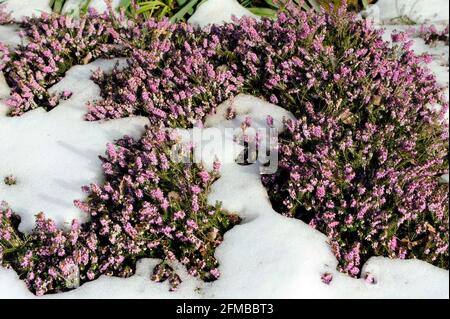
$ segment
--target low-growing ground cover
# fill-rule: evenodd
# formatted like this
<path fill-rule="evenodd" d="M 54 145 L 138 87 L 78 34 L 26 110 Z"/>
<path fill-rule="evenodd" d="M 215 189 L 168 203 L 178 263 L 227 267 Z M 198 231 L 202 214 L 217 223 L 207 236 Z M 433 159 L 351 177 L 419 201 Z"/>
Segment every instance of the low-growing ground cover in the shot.
<path fill-rule="evenodd" d="M 448 129 L 429 107 L 439 103 L 443 106 L 442 115 L 448 107 L 433 76 L 420 64 L 428 58 L 414 56 L 407 42 L 393 48 L 381 40 L 381 34 L 365 21 L 358 21 L 345 12 L 330 13 L 305 12 L 291 6 L 287 13 L 280 14 L 277 20 L 264 19 L 260 22 L 250 19 L 241 19 L 238 24 L 228 24 L 201 31 L 183 24 L 175 25 L 151 20 L 139 25 L 130 24 L 128 28 L 110 26 L 108 33 L 118 47 L 129 53 L 128 65 L 114 70 L 111 74 L 95 73 L 94 78 L 101 88 L 104 100 L 90 102 L 87 120 L 108 119 L 133 115 L 146 115 L 155 126 L 189 127 L 201 123 L 205 116 L 214 112 L 215 106 L 229 97 L 240 92 L 250 93 L 285 107 L 297 117 L 296 121 L 286 122 L 286 132 L 280 146 L 281 168 L 277 174 L 262 177 L 276 210 L 288 216 L 300 218 L 328 235 L 334 253 L 340 262 L 340 269 L 354 276 L 359 275 L 362 264 L 372 255 L 406 258 L 419 258 L 448 269 L 448 185 L 439 185 L 439 176 L 448 171 Z M 112 208 L 106 215 L 116 214 L 118 202 L 94 186 L 92 197 L 82 206 L 92 214 L 105 209 L 105 200 Z M 105 271 L 122 275 L 130 273 L 129 268 L 115 268 L 115 260 L 107 261 Z M 175 284 L 177 279 L 165 265 L 155 271 L 155 277 L 170 277 Z M 125 158 L 123 166 L 136 165 L 133 158 Z M 99 250 L 109 256 L 111 248 L 109 244 Z M 15 225 L 13 219 L 4 225 Z M 13 109 L 22 109 L 18 103 Z M 5 216 L 12 215 L 5 209 Z M 143 186 L 138 181 L 136 188 Z"/>

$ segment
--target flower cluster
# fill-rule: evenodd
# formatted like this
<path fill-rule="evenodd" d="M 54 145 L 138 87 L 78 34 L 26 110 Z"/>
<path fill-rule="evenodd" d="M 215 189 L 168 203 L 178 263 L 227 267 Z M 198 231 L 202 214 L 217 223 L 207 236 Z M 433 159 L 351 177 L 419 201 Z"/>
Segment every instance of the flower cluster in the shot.
<path fill-rule="evenodd" d="M 219 202 L 214 205 L 207 204 L 207 196 L 212 184 L 218 177 L 218 170 L 207 171 L 201 165 L 178 163 L 171 160 L 170 155 L 178 139 L 173 132 L 152 128 L 138 141 L 126 137 L 108 146 L 106 157 L 102 157 L 105 180 L 103 185 L 93 184 L 83 189 L 90 194 L 85 201 L 76 201 L 75 205 L 91 215 L 91 221 L 81 225 L 74 220 L 69 234 L 59 230 L 51 220 L 46 220 L 42 214 L 38 214 L 36 228 L 27 236 L 17 231 L 19 220 L 8 207 L 0 209 L 0 246 L 3 265 L 14 268 L 26 281 L 29 288 L 38 295 L 76 288 L 82 283 L 96 279 L 102 274 L 127 277 L 134 273 L 136 261 L 142 258 L 159 258 L 164 261 L 154 270 L 152 278 L 155 282 L 168 279 L 174 290 L 182 281 L 170 266 L 171 262 L 178 261 L 186 267 L 190 275 L 197 276 L 206 281 L 213 281 L 219 277 L 218 263 L 214 256 L 215 249 L 222 242 L 224 233 L 240 222 L 239 217 L 222 209 Z"/>
<path fill-rule="evenodd" d="M 344 125 L 335 119 L 322 117 L 320 127 L 304 119 L 286 122 L 287 130 L 280 141 L 279 160 L 280 170 L 274 175 L 264 176 L 263 181 L 267 187 L 275 208 L 285 215 L 301 219 L 328 235 L 333 252 L 339 260 L 340 270 L 355 276 L 359 275 L 362 266 L 368 258 L 375 255 L 388 256 L 394 258 L 418 258 L 444 268 L 448 268 L 449 217 L 448 212 L 448 184 L 439 183 L 439 176 L 448 171 L 447 146 L 438 140 L 442 137 L 433 132 L 431 125 L 426 132 L 414 132 L 423 134 L 420 138 L 400 137 L 399 131 L 403 129 L 390 124 L 374 130 L 375 125 L 368 123 L 356 131 L 354 137 L 349 134 Z M 429 148 L 433 158 L 424 156 L 420 148 Z"/>
<path fill-rule="evenodd" d="M 69 16 L 50 15 L 43 13 L 40 18 L 26 18 L 21 23 L 21 36 L 26 38 L 26 45 L 19 45 L 17 49 L 9 50 L 2 48 L 3 53 L 0 63 L 0 70 L 4 73 L 6 81 L 12 89 L 11 96 L 7 102 L 10 109 L 10 114 L 14 116 L 20 115 L 37 107 L 42 107 L 47 110 L 54 108 L 58 103 L 59 99 L 69 97 L 70 93 L 66 92 L 56 95 L 48 93 L 47 89 L 62 79 L 66 72 L 74 65 L 87 63 L 99 57 L 110 57 L 119 55 L 121 51 L 114 39 L 109 32 L 111 24 L 118 24 L 119 20 L 113 19 L 106 13 L 99 15 L 93 10 L 79 20 L 74 20 Z"/>
<path fill-rule="evenodd" d="M 220 40 L 217 36 L 210 37 L 184 23 L 180 24 L 171 24 L 166 20 L 158 21 L 149 20 L 144 23 L 135 27 L 129 32 L 125 32 L 121 35 L 131 52 L 127 67 L 122 69 L 116 67 L 109 75 L 99 71 L 94 74 L 93 79 L 100 86 L 103 100 L 89 104 L 89 112 L 86 117 L 89 121 L 125 117 L 132 115 L 142 115 L 147 116 L 152 124 L 162 123 L 174 127 L 190 127 L 202 121 L 205 116 L 214 112 L 217 105 L 238 92 L 242 85 L 243 79 L 230 65 L 219 65 L 220 59 L 218 53 L 220 45 Z"/>
<path fill-rule="evenodd" d="M 214 250 L 221 242 L 223 233 L 239 222 L 239 218 L 224 211 L 218 202 L 214 207 L 206 202 L 211 184 L 218 178 L 218 171 L 207 172 L 201 165 L 193 164 L 177 163 L 170 159 L 171 153 L 176 141 L 176 134 L 153 128 L 147 130 L 139 142 L 127 137 L 108 147 L 107 156 L 102 158 L 106 182 L 102 185 L 93 184 L 86 190 L 90 193 L 87 201 L 75 203 L 79 208 L 91 215 L 90 232 L 90 257 L 95 256 L 95 262 L 87 260 L 82 265 L 90 272 L 98 270 L 102 273 L 124 276 L 130 275 L 136 259 L 146 256 L 164 259 L 168 261 L 179 260 L 188 270 L 189 274 L 200 277 L 204 280 L 216 280 L 217 261 L 214 257 Z"/>
<path fill-rule="evenodd" d="M 75 262 L 72 256 L 74 239 L 74 231 L 69 234 L 65 234 L 57 228 L 53 221 L 45 219 L 42 213 L 37 215 L 35 228 L 29 235 L 24 235 L 18 231 L 18 226 L 20 222 L 20 217 L 14 214 L 4 202 L 0 208 L 0 261 L 3 266 L 10 267 L 16 270 L 21 278 L 25 280 L 30 290 L 34 292 L 38 295 L 42 295 L 45 293 L 78 287 L 79 283 L 78 265 Z M 75 229 L 76 225 L 75 221 L 71 229 Z"/>

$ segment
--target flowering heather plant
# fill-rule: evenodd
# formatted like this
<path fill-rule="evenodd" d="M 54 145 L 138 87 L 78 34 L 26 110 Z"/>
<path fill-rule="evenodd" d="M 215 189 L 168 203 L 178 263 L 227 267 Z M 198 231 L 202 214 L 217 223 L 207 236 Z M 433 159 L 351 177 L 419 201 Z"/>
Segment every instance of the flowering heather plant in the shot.
<path fill-rule="evenodd" d="M 0 25 L 3 25 L 12 23 L 12 19 L 10 13 L 5 10 L 5 6 L 4 4 L 0 4 Z"/>
<path fill-rule="evenodd" d="M 17 229 L 21 219 L 5 205 L 0 207 L 0 254 L 2 266 L 13 267 L 26 282 L 29 288 L 38 295 L 63 291 L 76 288 L 82 283 L 93 280 L 104 274 L 124 277 L 128 277 L 134 274 L 136 261 L 142 258 L 159 258 L 163 261 L 154 270 L 152 279 L 159 282 L 168 280 L 174 290 L 182 281 L 170 266 L 171 262 L 178 261 L 186 267 L 190 275 L 197 276 L 206 281 L 216 280 L 220 275 L 214 253 L 216 248 L 223 240 L 224 233 L 240 222 L 240 218 L 223 210 L 219 203 L 210 206 L 206 201 L 211 186 L 219 176 L 217 163 L 211 173 L 198 164 L 176 163 L 170 160 L 171 149 L 178 141 L 175 133 L 152 128 L 138 141 L 126 137 L 113 144 L 108 145 L 107 156 L 102 158 L 106 182 L 102 185 L 93 184 L 85 188 L 89 195 L 86 201 L 76 201 L 76 206 L 91 215 L 91 221 L 81 225 L 77 221 L 73 221 L 70 232 L 66 233 L 58 229 L 53 221 L 45 219 L 42 213 L 37 216 L 35 229 L 28 235 L 21 234 Z"/>
<path fill-rule="evenodd" d="M 94 10 L 90 10 L 88 14 L 79 20 L 74 20 L 69 16 L 50 15 L 43 13 L 40 18 L 27 18 L 21 22 L 22 36 L 27 38 L 27 45 L 19 45 L 17 49 L 11 51 L 3 49 L 3 55 L 0 64 L 0 70 L 4 72 L 7 83 L 13 89 L 7 104 L 11 108 L 10 113 L 15 116 L 20 115 L 37 107 L 42 107 L 48 111 L 57 105 L 59 99 L 68 97 L 63 93 L 59 95 L 52 95 L 46 89 L 58 82 L 73 65 L 86 64 L 99 57 L 108 57 L 120 55 L 120 49 L 109 32 L 116 20 L 112 21 L 107 13 L 99 15 Z"/>
<path fill-rule="evenodd" d="M 375 255 L 388 256 L 394 258 L 417 258 L 448 269 L 448 184 L 439 184 L 439 176 L 448 170 L 447 146 L 439 142 L 440 136 L 433 133 L 431 125 L 428 132 L 423 132 L 422 138 L 399 137 L 400 128 L 390 125 L 369 133 L 367 129 L 376 127 L 369 123 L 355 132 L 354 138 L 345 131 L 345 126 L 330 118 L 324 119 L 320 126 L 304 120 L 286 122 L 287 131 L 280 141 L 279 160 L 280 169 L 275 175 L 262 177 L 276 209 L 285 215 L 301 219 L 328 235 L 333 252 L 340 262 L 339 269 L 353 276 L 359 275 L 362 266 L 368 258 Z M 435 158 L 428 158 L 422 154 L 418 156 L 418 149 L 428 147 Z"/>
<path fill-rule="evenodd" d="M 304 12 L 292 6 L 284 13 L 280 13 L 277 20 L 264 19 L 260 22 L 248 18 L 240 19 L 239 23 L 210 27 L 209 33 L 194 31 L 201 40 L 179 40 L 185 48 L 180 54 L 184 54 L 197 43 L 214 44 L 207 56 L 218 71 L 225 65 L 236 79 L 244 79 L 236 90 L 262 97 L 291 111 L 299 120 L 286 123 L 287 131 L 280 147 L 281 166 L 278 174 L 262 177 L 275 208 L 285 215 L 300 218 L 327 234 L 342 271 L 357 277 L 365 260 L 374 254 L 402 258 L 419 258 L 448 269 L 448 186 L 439 184 L 438 177 L 448 171 L 448 125 L 442 122 L 448 105 L 435 78 L 422 64 L 429 61 L 429 56 L 416 56 L 410 48 L 412 43 L 394 39 L 398 44 L 392 47 L 381 39 L 382 31 L 377 30 L 367 21 L 357 21 L 354 16 L 341 10 L 331 13 Z M 133 57 L 130 66 L 121 72 L 116 70 L 109 78 L 103 75 L 103 96 L 109 97 L 103 104 L 110 106 L 115 99 L 118 106 L 127 101 L 115 92 L 115 78 L 121 77 L 119 83 L 131 80 L 130 88 L 137 82 L 133 73 L 144 60 L 137 58 L 138 63 L 133 64 Z M 165 76 L 156 76 L 130 91 L 132 100 L 149 87 L 152 80 L 166 82 Z M 110 117 L 101 103 L 90 107 L 90 116 L 97 112 Z M 177 91 L 185 82 L 176 80 L 174 84 L 170 83 L 171 93 L 177 100 Z M 435 104 L 443 105 L 439 114 L 430 108 Z M 159 115 L 146 114 L 151 120 Z M 161 69 L 161 73 L 170 72 L 170 68 Z M 222 82 L 212 83 L 219 88 Z M 161 87 L 153 93 L 161 92 Z"/>
<path fill-rule="evenodd" d="M 280 170 L 274 175 L 264 176 L 263 180 L 276 209 L 285 215 L 301 219 L 328 235 L 334 253 L 339 261 L 341 270 L 353 276 L 359 275 L 362 265 L 370 256 L 380 255 L 398 258 L 418 258 L 448 269 L 448 184 L 440 184 L 439 177 L 448 171 L 448 124 L 442 120 L 448 107 L 434 76 L 420 64 L 428 58 L 416 56 L 410 49 L 410 41 L 391 48 L 381 40 L 381 32 L 371 27 L 368 21 L 356 21 L 341 11 L 339 15 L 311 15 L 303 12 L 293 16 L 280 16 L 271 32 L 270 42 L 261 37 L 252 43 L 253 47 L 242 48 L 242 54 L 265 52 L 260 62 L 264 67 L 263 76 L 255 64 L 249 66 L 244 57 L 238 58 L 255 75 L 253 88 L 266 87 L 265 96 L 292 111 L 299 120 L 285 122 L 286 132 L 281 139 L 279 148 Z M 228 29 L 242 28 L 239 42 L 250 44 L 246 23 L 236 27 L 228 26 Z M 436 104 L 443 105 L 440 112 L 430 110 Z"/>
<path fill-rule="evenodd" d="M 36 227 L 29 235 L 24 235 L 18 231 L 18 226 L 20 222 L 20 217 L 12 212 L 12 211 L 4 202 L 0 208 L 0 262 L 3 266 L 10 267 L 16 270 L 21 278 L 25 280 L 30 290 L 34 292 L 38 295 L 42 295 L 48 292 L 52 292 L 64 290 L 77 287 L 79 283 L 78 266 L 72 257 L 73 245 L 75 241 L 73 231 L 69 234 L 65 234 L 57 228 L 54 222 L 46 219 L 42 213 L 36 216 Z"/>
<path fill-rule="evenodd" d="M 234 214 L 227 214 L 218 203 L 210 206 L 207 202 L 207 195 L 213 182 L 218 178 L 218 171 L 209 172 L 197 164 L 176 163 L 170 160 L 170 155 L 177 138 L 174 133 L 153 128 L 147 130 L 139 142 L 127 137 L 108 147 L 107 156 L 102 158 L 106 182 L 102 185 L 93 184 L 87 189 L 89 196 L 85 202 L 76 201 L 76 205 L 91 216 L 87 241 L 90 252 L 91 260 L 81 258 L 81 268 L 89 273 L 105 273 L 113 275 L 128 276 L 132 274 L 136 260 L 143 257 L 154 257 L 170 261 L 177 260 L 186 266 L 190 275 L 199 277 L 204 280 L 215 280 L 218 276 L 217 268 L 218 264 L 214 256 L 215 249 L 222 241 L 224 233 L 240 221 Z"/>

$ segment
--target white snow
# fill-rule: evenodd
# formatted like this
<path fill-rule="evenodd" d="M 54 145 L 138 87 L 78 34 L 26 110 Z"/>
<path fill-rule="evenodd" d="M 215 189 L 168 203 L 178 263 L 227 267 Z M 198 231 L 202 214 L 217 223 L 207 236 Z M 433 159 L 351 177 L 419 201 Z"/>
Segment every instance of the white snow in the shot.
<path fill-rule="evenodd" d="M 19 279 L 19 277 L 15 271 L 11 269 L 0 268 L 0 299 L 18 299 L 31 298 L 36 297 L 28 290 L 24 281 Z"/>
<path fill-rule="evenodd" d="M 49 13 L 52 11 L 49 5 L 49 0 L 4 0 L 5 7 L 5 11 L 10 12 L 13 19 L 16 20 L 21 20 L 23 17 L 35 15 L 36 16 L 40 16 L 43 11 Z"/>
<path fill-rule="evenodd" d="M 210 24 L 220 24 L 226 22 L 232 22 L 232 18 L 233 14 L 236 18 L 240 18 L 246 16 L 257 18 L 256 16 L 247 9 L 241 5 L 235 0 L 208 0 L 199 6 L 196 11 L 187 21 L 192 24 L 200 27 L 204 27 Z"/>
<path fill-rule="evenodd" d="M 221 177 L 213 186 L 209 202 L 222 201 L 224 208 L 237 213 L 243 218 L 243 222 L 225 234 L 225 240 L 216 252 L 222 275 L 218 281 L 205 283 L 189 276 L 179 264 L 173 265 L 184 280 L 177 292 L 169 292 L 167 283 L 153 283 L 149 278 L 156 259 L 139 260 L 136 275 L 126 279 L 103 276 L 70 292 L 45 296 L 44 298 L 347 298 L 449 298 L 449 272 L 417 260 L 392 260 L 380 257 L 371 258 L 364 266 L 363 272 L 375 276 L 376 284 L 371 284 L 362 279 L 353 279 L 336 270 L 337 261 L 330 250 L 326 236 L 298 220 L 283 217 L 272 209 L 267 193 L 261 182 L 258 164 L 242 166 L 235 163 L 235 159 L 242 149 L 233 142 L 233 134 L 228 129 L 238 129 L 246 116 L 253 117 L 253 127 L 266 127 L 266 116 L 271 115 L 274 119 L 274 126 L 281 129 L 282 119 L 292 117 L 290 113 L 279 107 L 247 95 L 239 95 L 232 101 L 237 115 L 233 120 L 225 120 L 226 111 L 231 102 L 227 101 L 218 107 L 218 114 L 208 117 L 202 137 L 194 134 L 195 130 L 180 130 L 186 141 L 192 136 L 199 155 L 208 168 L 217 155 L 222 162 Z M 54 87 L 54 91 L 69 89 L 75 93 L 50 113 L 37 109 L 19 118 L 6 118 L 6 108 L 3 103 L 9 92 L 2 75 L 0 76 L 0 199 L 6 199 L 23 217 L 22 229 L 31 229 L 34 214 L 42 210 L 61 225 L 80 215 L 71 202 L 83 197 L 79 186 L 96 181 L 101 182 L 101 169 L 97 155 L 104 154 L 105 144 L 125 134 L 140 135 L 147 120 L 142 118 L 132 118 L 99 123 L 83 122 L 82 117 L 86 110 L 85 102 L 99 97 L 99 89 L 89 80 L 90 70 L 99 67 L 109 70 L 114 62 L 101 60 L 87 65 L 73 67 L 61 82 Z M 201 6 L 190 22 L 200 26 L 228 21 L 233 13 L 238 16 L 249 13 L 232 0 L 210 0 Z M 34 298 L 14 271 L 0 268 L 0 298 Z M 434 56 L 448 59 L 448 48 L 430 48 L 419 41 L 415 45 L 416 52 L 431 52 Z M 438 58 L 432 67 L 442 85 L 448 86 L 448 71 Z M 440 6 L 430 4 L 423 18 L 431 19 L 433 10 L 439 13 L 448 1 L 439 1 Z M 7 187 L 1 183 L 2 176 L 10 174 L 17 177 L 19 185 Z M 334 276 L 330 285 L 323 284 L 320 277 L 326 271 Z M 383 22 L 390 13 L 383 6 L 388 2 L 380 0 Z M 0 28 L 0 40 L 5 31 Z"/>
<path fill-rule="evenodd" d="M 436 76 L 437 81 L 445 90 L 448 101 L 449 73 L 449 47 L 441 42 L 433 46 L 427 45 L 423 39 L 419 37 L 418 32 L 420 25 L 427 25 L 432 24 L 439 30 L 443 30 L 449 22 L 449 5 L 450 1 L 446 0 L 379 0 L 374 4 L 360 14 L 374 21 L 376 26 L 385 30 L 383 37 L 385 41 L 391 41 L 391 35 L 396 32 L 407 32 L 411 29 L 417 30 L 410 35 L 414 42 L 412 49 L 418 54 L 430 54 L 433 58 L 433 62 L 427 66 Z M 449 114 L 447 111 L 446 119 L 448 122 Z M 437 105 L 432 107 L 440 108 L 441 106 Z M 415 24 L 409 25 L 410 21 Z"/>

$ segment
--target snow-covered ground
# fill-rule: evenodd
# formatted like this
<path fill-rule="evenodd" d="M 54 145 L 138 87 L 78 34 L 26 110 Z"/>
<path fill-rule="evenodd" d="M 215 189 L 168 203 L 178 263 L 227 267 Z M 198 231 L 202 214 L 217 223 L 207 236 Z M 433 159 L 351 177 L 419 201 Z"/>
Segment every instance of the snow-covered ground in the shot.
<path fill-rule="evenodd" d="M 173 265 L 184 281 L 176 292 L 169 292 L 168 283 L 156 283 L 149 280 L 151 271 L 158 261 L 151 259 L 140 260 L 136 275 L 126 279 L 104 276 L 73 291 L 42 298 L 449 298 L 449 272 L 417 260 L 392 260 L 380 257 L 370 258 L 362 271 L 376 277 L 376 284 L 371 284 L 362 279 L 353 279 L 335 270 L 337 262 L 328 245 L 326 236 L 298 220 L 286 218 L 273 211 L 265 189 L 261 184 L 258 164 L 240 167 L 234 160 L 240 150 L 223 154 L 224 144 L 233 144 L 233 135 L 223 134 L 223 139 L 202 143 L 200 152 L 205 165 L 211 166 L 216 154 L 222 162 L 221 177 L 214 185 L 209 202 L 222 201 L 225 209 L 239 213 L 244 222 L 225 234 L 225 240 L 216 252 L 222 275 L 220 279 L 212 283 L 205 283 L 188 276 L 181 265 Z M 9 91 L 4 78 L 0 75 L 0 177 L 13 174 L 19 181 L 15 186 L 0 185 L 0 200 L 5 200 L 22 215 L 21 229 L 28 230 L 32 227 L 33 216 L 42 210 L 62 227 L 71 219 L 83 217 L 73 206 L 73 200 L 83 198 L 80 187 L 94 181 L 101 182 L 101 167 L 97 156 L 104 153 L 106 143 L 126 134 L 139 136 L 148 120 L 137 117 L 100 123 L 83 121 L 82 117 L 85 112 L 85 102 L 99 97 L 99 89 L 89 78 L 90 70 L 99 67 L 107 70 L 113 65 L 112 61 L 96 61 L 91 64 L 72 68 L 54 90 L 69 89 L 75 93 L 51 112 L 46 113 L 40 109 L 32 111 L 19 118 L 6 117 L 5 99 Z M 218 130 L 225 132 L 227 128 L 238 128 L 247 116 L 251 116 L 255 126 L 265 127 L 267 114 L 273 116 L 276 127 L 281 128 L 281 118 L 292 116 L 282 108 L 241 94 L 234 101 L 238 118 L 231 121 L 224 119 L 228 101 L 219 107 L 219 112 L 209 118 L 203 134 L 214 133 Z M 192 21 L 199 26 L 228 20 L 233 12 L 241 15 L 247 13 L 233 0 L 225 1 L 233 5 L 224 10 L 223 1 L 209 0 L 197 12 Z M 34 298 L 14 271 L 0 268 L 0 298 Z M 448 86 L 448 47 L 430 48 L 418 40 L 415 47 L 418 52 L 428 52 L 437 58 L 432 67 L 442 85 Z M 433 0 L 425 9 L 412 11 L 416 20 L 443 24 L 449 21 L 442 8 L 448 5 L 448 0 Z M 378 9 L 373 6 L 372 10 L 389 16 L 378 21 L 391 24 L 392 11 L 398 9 L 393 0 L 380 1 Z M 333 274 L 333 281 L 328 285 L 322 283 L 321 276 L 325 273 Z M 0 28 L 0 41 L 8 38 L 8 29 Z M 390 30 L 403 27 L 389 25 Z M 191 131 L 181 131 L 187 137 Z M 198 146 L 200 140 L 194 139 Z M 42 1 L 32 0 L 36 4 Z"/>

